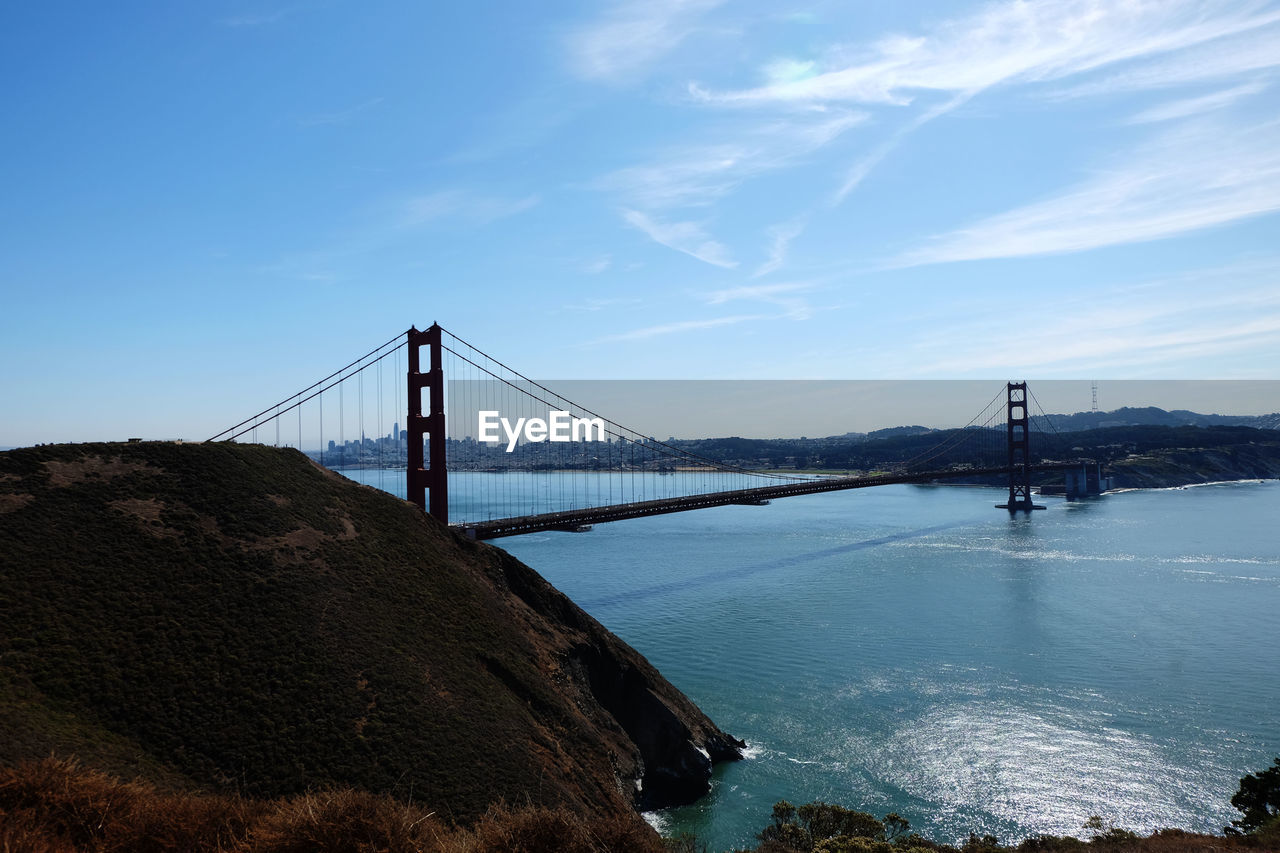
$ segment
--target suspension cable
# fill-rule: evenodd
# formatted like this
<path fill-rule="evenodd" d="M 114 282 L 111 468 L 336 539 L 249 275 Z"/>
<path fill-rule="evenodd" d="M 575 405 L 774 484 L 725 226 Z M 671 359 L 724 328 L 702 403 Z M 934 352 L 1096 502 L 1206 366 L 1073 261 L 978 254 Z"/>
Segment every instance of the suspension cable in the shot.
<path fill-rule="evenodd" d="M 637 444 L 637 440 L 626 434 L 642 435 L 637 432 L 597 413 L 532 380 L 449 331 L 450 336 L 475 352 L 524 381 L 575 409 L 599 419 L 622 432 L 606 430 L 609 434 L 617 436 L 621 440 Z M 668 455 L 702 463 L 721 470 L 761 477 L 792 481 L 803 481 L 810 478 L 758 471 L 731 465 L 670 445 L 651 437 L 642 443 L 649 445 L 657 445 L 669 451 Z M 548 406 L 556 405 L 505 378 L 472 361 L 464 355 L 442 344 L 443 348 L 501 382 Z"/>
<path fill-rule="evenodd" d="M 289 412 L 334 387 L 339 386 L 350 377 L 342 375 L 352 367 L 365 361 L 373 355 L 403 337 L 402 333 L 368 354 L 290 397 L 250 418 L 246 419 L 206 440 L 205 444 L 220 440 L 229 441 L 233 440 L 257 427 L 263 415 L 291 400 L 302 398 L 281 410 L 281 414 Z M 401 342 L 393 349 L 383 353 L 374 360 L 362 365 L 356 372 L 360 372 L 380 362 L 408 344 L 407 340 Z M 307 397 L 302 396 L 313 389 L 317 389 Z M 333 382 L 328 381 L 338 376 L 342 377 Z"/>
<path fill-rule="evenodd" d="M 349 370 L 404 337 L 406 333 L 402 332 L 355 361 L 304 389 L 221 432 L 206 440 L 206 444 L 217 441 L 227 434 L 235 431 L 261 418 L 269 412 L 276 410 L 290 401 L 307 393 Z M 282 411 L 286 412 L 290 411 L 295 407 L 313 398 L 314 394 L 304 400 L 300 400 Z M 223 440 L 232 440 L 250 430 L 244 429 Z M 371 364 L 386 357 L 385 353 Z M 402 346 L 408 341 L 403 341 L 397 347 Z M 328 388 L 320 388 L 321 392 Z M 361 370 L 370 365 L 365 365 Z"/>
<path fill-rule="evenodd" d="M 976 423 L 979 418 L 986 414 L 999 399 L 1005 389 L 1001 389 L 966 425 L 936 446 L 927 449 L 901 463 L 904 468 L 936 458 L 940 455 L 968 438 L 966 431 Z M 996 416 L 993 412 L 984 423 L 982 428 L 987 428 Z"/>

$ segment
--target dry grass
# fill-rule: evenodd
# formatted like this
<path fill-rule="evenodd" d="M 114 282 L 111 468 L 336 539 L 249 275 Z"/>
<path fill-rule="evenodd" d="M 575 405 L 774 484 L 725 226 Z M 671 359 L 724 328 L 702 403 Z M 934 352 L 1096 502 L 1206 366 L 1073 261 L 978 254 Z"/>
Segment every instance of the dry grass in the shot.
<path fill-rule="evenodd" d="M 253 828 L 247 849 L 259 853 L 372 853 L 379 851 L 390 853 L 423 853 L 441 850 L 441 840 L 450 834 L 450 830 L 432 814 L 416 807 L 398 802 L 386 796 L 351 790 L 341 790 L 308 794 L 271 802 L 272 808 Z"/>
<path fill-rule="evenodd" d="M 15 512 L 23 508 L 34 499 L 34 495 L 18 493 L 20 494 L 0 494 L 0 515 L 11 512 Z"/>
<path fill-rule="evenodd" d="M 49 478 L 49 485 L 55 487 L 69 486 L 88 480 L 110 480 L 133 473 L 146 471 L 148 466 L 144 463 L 140 463 L 123 459 L 119 455 L 109 458 L 97 455 L 90 455 L 77 462 L 67 462 L 60 460 L 48 460 L 44 466 Z"/>
<path fill-rule="evenodd" d="M 101 773 L 78 766 L 76 762 L 51 758 L 0 771 L 0 815 L 2 823 L 0 850 L 36 849 L 150 853 L 214 853 L 234 849 L 235 842 L 247 836 L 250 826 L 259 818 L 261 806 L 242 798 L 230 796 L 196 796 L 164 794 L 146 784 L 124 782 Z"/>
<path fill-rule="evenodd" d="M 552 853 L 659 853 L 665 846 L 636 814 L 586 818 L 564 809 L 494 807 L 470 829 L 450 826 L 430 811 L 386 796 L 351 790 L 324 791 L 268 801 L 221 795 L 163 793 L 144 783 L 122 781 L 67 760 L 52 758 L 0 770 L 0 853 Z"/>

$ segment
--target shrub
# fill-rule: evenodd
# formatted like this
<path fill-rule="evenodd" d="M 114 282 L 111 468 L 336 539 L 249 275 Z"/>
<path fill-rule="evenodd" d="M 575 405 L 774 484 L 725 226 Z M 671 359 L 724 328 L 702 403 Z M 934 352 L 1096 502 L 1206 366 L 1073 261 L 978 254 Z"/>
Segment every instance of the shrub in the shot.
<path fill-rule="evenodd" d="M 1244 813 L 1241 818 L 1233 821 L 1231 827 L 1224 828 L 1227 833 L 1253 833 L 1280 815 L 1280 757 L 1276 757 L 1272 767 L 1254 774 L 1249 774 L 1241 778 L 1238 792 L 1231 798 L 1231 805 Z"/>

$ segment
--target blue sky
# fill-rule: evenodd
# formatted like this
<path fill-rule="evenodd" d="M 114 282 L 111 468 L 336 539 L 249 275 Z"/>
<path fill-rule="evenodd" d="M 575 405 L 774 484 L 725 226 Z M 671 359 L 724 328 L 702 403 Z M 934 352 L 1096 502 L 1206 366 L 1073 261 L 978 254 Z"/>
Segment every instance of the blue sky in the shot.
<path fill-rule="evenodd" d="M 411 325 L 441 324 L 532 376 L 574 378 L 1050 378 L 1276 379 L 1280 355 L 1280 3 L 1245 0 L 1044 0 L 1040 2 L 737 2 L 657 0 L 585 3 L 48 3 L 12 5 L 0 36 L 0 87 L 7 127 L 0 139 L 1 445 L 127 436 L 202 438 L 321 377 Z"/>

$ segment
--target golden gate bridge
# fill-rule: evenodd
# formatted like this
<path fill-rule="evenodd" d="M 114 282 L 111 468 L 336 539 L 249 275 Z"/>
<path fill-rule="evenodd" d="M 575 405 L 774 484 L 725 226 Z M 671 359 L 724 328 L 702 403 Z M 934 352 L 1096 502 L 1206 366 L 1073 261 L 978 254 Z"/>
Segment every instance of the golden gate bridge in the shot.
<path fill-rule="evenodd" d="M 1025 382 L 1006 382 L 963 429 L 939 431 L 937 443 L 873 472 L 843 475 L 816 475 L 715 458 L 674 440 L 664 442 L 608 418 L 527 377 L 434 323 L 428 330 L 410 329 L 306 388 L 207 440 L 244 440 L 296 447 L 336 470 L 368 469 L 403 477 L 404 496 L 432 516 L 478 540 L 549 530 L 580 531 L 599 523 L 728 505 L 760 506 L 781 498 L 894 484 L 1001 478 L 1008 486 L 1008 500 L 997 507 L 1015 513 L 1043 509 L 1033 501 L 1032 476 L 1060 472 L 1068 499 L 1100 492 L 1101 482 L 1096 461 L 1047 459 L 1032 454 L 1032 437 L 1058 435 L 1045 412 L 1030 413 L 1033 398 Z M 502 415 L 505 429 L 483 442 L 468 429 Z M 518 435 L 511 424 L 533 427 Z M 587 426 L 573 435 L 566 424 Z"/>

